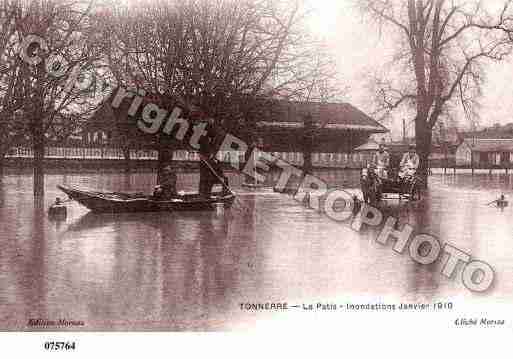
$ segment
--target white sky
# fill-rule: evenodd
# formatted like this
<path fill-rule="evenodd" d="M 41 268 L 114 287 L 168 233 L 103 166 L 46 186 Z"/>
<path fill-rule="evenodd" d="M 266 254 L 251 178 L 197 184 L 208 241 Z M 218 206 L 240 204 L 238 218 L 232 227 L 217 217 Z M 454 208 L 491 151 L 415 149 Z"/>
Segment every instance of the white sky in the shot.
<path fill-rule="evenodd" d="M 383 43 L 383 39 L 379 39 L 377 32 L 368 25 L 363 23 L 361 14 L 354 7 L 355 0 L 306 0 L 308 4 L 314 11 L 310 20 L 312 29 L 328 43 L 332 49 L 337 60 L 339 72 L 344 80 L 351 87 L 346 100 L 367 113 L 373 112 L 372 104 L 368 101 L 373 95 L 366 87 L 365 74 L 374 67 L 383 65 L 383 59 L 388 57 L 386 47 Z M 513 60 L 499 64 L 490 64 L 487 69 L 487 82 L 483 89 L 483 93 L 480 126 L 487 126 L 497 123 L 505 124 L 513 121 Z M 400 134 L 399 116 L 390 123 L 383 123 L 388 127 L 393 127 L 393 138 L 398 138 Z M 465 120 L 461 119 L 460 124 L 466 124 Z"/>

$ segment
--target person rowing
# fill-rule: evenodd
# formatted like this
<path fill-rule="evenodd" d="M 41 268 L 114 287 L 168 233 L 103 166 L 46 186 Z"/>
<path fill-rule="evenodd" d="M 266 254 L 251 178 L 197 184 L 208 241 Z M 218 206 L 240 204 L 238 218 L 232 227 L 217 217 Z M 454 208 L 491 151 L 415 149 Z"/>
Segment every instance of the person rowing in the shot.
<path fill-rule="evenodd" d="M 214 119 L 207 117 L 204 111 L 196 104 L 191 106 L 190 113 L 190 119 L 198 125 L 202 123 L 205 125 L 205 132 L 198 142 L 199 146 L 200 164 L 200 171 L 199 194 L 205 197 L 211 196 L 214 184 L 221 184 L 223 188 L 222 194 L 224 195 L 231 192 L 228 186 L 228 181 L 222 170 L 220 161 L 216 160 L 217 150 L 224 137 L 225 133 Z"/>
<path fill-rule="evenodd" d="M 487 204 L 487 205 L 491 205 L 494 204 L 498 207 L 505 207 L 508 205 L 508 201 L 506 199 L 504 194 L 501 194 L 499 198 L 495 200 L 488 203 Z"/>

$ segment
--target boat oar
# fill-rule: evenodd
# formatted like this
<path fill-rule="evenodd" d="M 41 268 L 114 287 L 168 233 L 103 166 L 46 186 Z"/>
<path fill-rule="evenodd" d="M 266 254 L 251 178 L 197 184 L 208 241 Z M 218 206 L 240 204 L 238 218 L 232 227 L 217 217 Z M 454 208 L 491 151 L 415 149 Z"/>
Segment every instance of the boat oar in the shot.
<path fill-rule="evenodd" d="M 242 209 L 246 212 L 247 210 L 244 205 L 240 202 L 238 198 L 231 189 L 225 182 L 217 173 L 207 161 L 200 157 L 200 162 L 201 160 L 221 183 L 231 194 L 235 196 L 234 198 L 235 200 Z"/>
<path fill-rule="evenodd" d="M 206 160 L 204 160 L 200 155 L 200 160 L 206 165 L 211 172 L 219 181 L 230 193 L 234 194 L 233 192 L 225 182 L 217 173 Z"/>
<path fill-rule="evenodd" d="M 224 188 L 228 190 L 231 194 L 235 196 L 235 200 L 243 209 L 244 207 L 239 201 L 237 197 L 231 189 L 212 167 L 209 163 L 200 156 L 200 161 L 202 161 L 216 178 L 217 178 Z M 184 100 L 183 96 L 178 95 L 177 97 L 178 101 L 177 102 L 184 107 L 189 111 L 191 110 L 191 107 L 188 102 Z"/>

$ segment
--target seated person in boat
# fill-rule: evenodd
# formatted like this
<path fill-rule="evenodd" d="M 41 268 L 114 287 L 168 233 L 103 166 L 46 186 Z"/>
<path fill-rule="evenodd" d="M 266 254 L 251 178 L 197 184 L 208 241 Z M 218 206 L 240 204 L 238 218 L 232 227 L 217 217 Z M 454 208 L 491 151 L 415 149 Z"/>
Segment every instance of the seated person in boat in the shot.
<path fill-rule="evenodd" d="M 190 117 L 192 121 L 197 124 L 203 123 L 206 125 L 205 130 L 205 134 L 199 139 L 200 169 L 200 173 L 199 194 L 206 197 L 210 196 L 214 185 L 221 184 L 223 188 L 223 194 L 229 193 L 228 185 L 228 181 L 224 174 L 220 163 L 216 158 L 217 150 L 223 141 L 226 134 L 215 120 L 207 117 L 204 111 L 196 104 L 191 107 Z"/>
<path fill-rule="evenodd" d="M 408 152 L 404 153 L 401 161 L 398 175 L 400 179 L 407 180 L 412 178 L 415 174 L 419 166 L 420 161 L 418 155 L 415 150 L 415 145 L 409 145 Z"/>
<path fill-rule="evenodd" d="M 380 143 L 378 150 L 374 155 L 372 160 L 372 164 L 373 164 L 377 175 L 379 179 L 384 179 L 388 178 L 388 169 L 390 165 L 390 156 L 384 145 Z"/>
<path fill-rule="evenodd" d="M 155 188 L 153 195 L 156 199 L 163 200 L 168 200 L 177 197 L 177 193 L 176 188 L 177 177 L 169 164 L 163 168 L 162 173 L 159 180 L 159 184 Z"/>
<path fill-rule="evenodd" d="M 377 188 L 378 197 L 380 197 L 383 189 L 383 180 L 388 178 L 388 169 L 390 165 L 390 157 L 384 146 L 385 145 L 380 144 L 378 150 L 374 155 L 372 159 L 371 163 L 368 170 L 373 170 L 375 175 L 374 177 Z"/>

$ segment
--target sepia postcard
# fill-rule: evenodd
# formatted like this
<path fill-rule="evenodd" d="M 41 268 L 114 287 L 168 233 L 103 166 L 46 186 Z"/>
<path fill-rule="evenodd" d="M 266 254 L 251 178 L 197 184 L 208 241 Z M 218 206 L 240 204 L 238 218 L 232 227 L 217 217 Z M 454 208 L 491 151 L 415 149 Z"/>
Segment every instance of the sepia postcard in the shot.
<path fill-rule="evenodd" d="M 131 334 L 171 335 L 178 332 L 267 333 L 277 344 L 282 332 L 294 338 L 296 351 L 311 339 L 294 337 L 312 331 L 319 341 L 325 335 L 344 334 L 326 341 L 321 358 L 329 355 L 328 344 L 354 338 L 410 335 L 427 339 L 434 335 L 477 343 L 492 338 L 512 337 L 513 322 L 513 176 L 513 2 L 509 0 L 122 0 L 0 0 L 0 327 L 2 348 L 11 342 L 9 333 L 37 334 L 34 344 L 19 344 L 17 351 L 91 353 L 95 346 L 84 335 L 110 332 L 127 353 L 141 343 Z M 214 347 L 191 338 L 183 340 L 187 352 L 197 347 L 209 356 Z M 233 348 L 221 339 L 216 345 Z"/>

